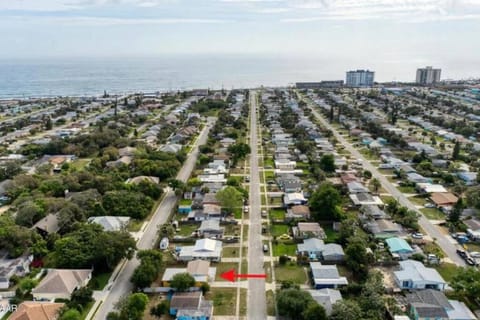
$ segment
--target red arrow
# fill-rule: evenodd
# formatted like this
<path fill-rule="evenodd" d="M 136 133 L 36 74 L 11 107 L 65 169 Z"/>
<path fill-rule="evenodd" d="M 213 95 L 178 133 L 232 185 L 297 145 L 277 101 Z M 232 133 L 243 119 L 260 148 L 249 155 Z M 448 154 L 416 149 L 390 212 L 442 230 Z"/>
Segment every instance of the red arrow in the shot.
<path fill-rule="evenodd" d="M 235 270 L 233 269 L 230 270 L 225 272 L 220 275 L 222 278 L 228 281 L 234 282 L 235 280 L 235 278 L 266 278 L 266 274 L 235 274 Z"/>

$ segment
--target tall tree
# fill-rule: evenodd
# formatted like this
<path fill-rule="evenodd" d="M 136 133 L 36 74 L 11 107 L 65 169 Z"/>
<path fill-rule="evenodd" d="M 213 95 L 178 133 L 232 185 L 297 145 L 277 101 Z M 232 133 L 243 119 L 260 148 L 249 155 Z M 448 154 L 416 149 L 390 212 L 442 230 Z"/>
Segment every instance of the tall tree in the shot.
<path fill-rule="evenodd" d="M 460 155 L 460 151 L 461 145 L 459 141 L 456 141 L 453 149 L 452 155 L 452 159 L 454 160 L 458 160 Z"/>
<path fill-rule="evenodd" d="M 242 206 L 243 198 L 243 194 L 234 187 L 230 186 L 227 187 L 217 192 L 216 195 L 217 200 L 221 203 L 219 204 L 230 213 L 232 213 L 234 209 Z"/>
<path fill-rule="evenodd" d="M 281 290 L 277 295 L 277 306 L 279 315 L 287 317 L 289 319 L 308 320 L 303 317 L 303 313 L 311 303 L 315 303 L 315 302 L 309 293 L 305 291 L 297 289 L 291 288 L 289 289 Z"/>
<path fill-rule="evenodd" d="M 174 275 L 174 276 L 170 282 L 170 286 L 178 291 L 182 292 L 187 290 L 195 285 L 195 279 L 188 273 L 181 273 Z"/>
<path fill-rule="evenodd" d="M 335 170 L 335 163 L 334 156 L 331 154 L 326 154 L 325 156 L 324 154 L 320 160 L 320 168 L 326 172 L 334 172 Z"/>
<path fill-rule="evenodd" d="M 342 200 L 340 194 L 337 189 L 333 187 L 330 183 L 322 183 L 316 191 L 312 195 L 309 201 L 310 206 L 313 212 L 315 219 L 320 220 L 338 220 L 344 217 L 341 209 L 339 206 Z"/>

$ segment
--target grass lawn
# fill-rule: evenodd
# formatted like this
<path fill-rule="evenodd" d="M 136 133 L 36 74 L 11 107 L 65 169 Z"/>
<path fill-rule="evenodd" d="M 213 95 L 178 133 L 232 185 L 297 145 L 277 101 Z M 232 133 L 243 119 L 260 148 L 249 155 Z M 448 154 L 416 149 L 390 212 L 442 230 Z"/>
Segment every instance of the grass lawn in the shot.
<path fill-rule="evenodd" d="M 419 210 L 429 219 L 432 220 L 441 220 L 445 219 L 445 215 L 439 210 L 435 208 L 423 208 Z"/>
<path fill-rule="evenodd" d="M 200 227 L 199 226 L 198 224 L 180 224 L 179 227 L 180 231 L 176 233 L 177 235 L 184 236 L 189 236 Z"/>
<path fill-rule="evenodd" d="M 247 289 L 242 289 L 244 288 L 240 289 L 240 302 L 239 315 L 242 316 L 246 316 L 247 310 Z"/>
<path fill-rule="evenodd" d="M 233 214 L 235 219 L 241 219 L 242 217 L 242 208 L 234 208 L 233 210 Z"/>
<path fill-rule="evenodd" d="M 297 245 L 292 243 L 285 243 L 279 242 L 277 245 L 273 244 L 273 255 L 276 256 L 288 255 L 289 256 L 294 256 L 296 255 Z"/>
<path fill-rule="evenodd" d="M 270 316 L 275 316 L 275 299 L 274 294 L 272 290 L 268 290 L 266 293 L 267 307 L 267 315 Z"/>
<path fill-rule="evenodd" d="M 333 228 L 332 224 L 322 224 L 321 226 L 324 230 L 327 237 L 326 240 L 326 242 L 330 243 L 334 243 L 338 240 L 339 236 L 338 232 L 334 231 Z"/>
<path fill-rule="evenodd" d="M 222 257 L 225 258 L 234 258 L 239 257 L 239 253 L 241 249 L 240 247 L 223 247 L 222 252 Z"/>
<path fill-rule="evenodd" d="M 276 281 L 279 282 L 289 280 L 293 281 L 294 283 L 301 284 L 305 284 L 307 280 L 306 272 L 305 272 L 304 268 L 293 263 L 292 264 L 288 264 L 284 266 L 281 266 L 275 267 L 275 273 Z"/>
<path fill-rule="evenodd" d="M 192 204 L 192 200 L 190 199 L 182 199 L 184 198 L 180 199 L 179 204 L 180 205 L 190 205 Z"/>
<path fill-rule="evenodd" d="M 214 265 L 213 266 L 217 268 L 216 271 L 216 276 L 215 281 L 227 281 L 219 276 L 221 275 L 221 274 L 230 270 L 232 269 L 236 270 L 235 271 L 236 274 L 238 270 L 238 263 L 232 262 L 222 262 Z"/>
<path fill-rule="evenodd" d="M 417 205 L 421 205 L 421 206 L 425 205 L 426 202 L 427 204 L 427 200 L 423 197 L 417 196 L 407 198 L 414 204 Z"/>
<path fill-rule="evenodd" d="M 234 315 L 236 306 L 236 294 L 237 288 L 211 288 L 210 292 L 206 293 L 206 300 L 213 300 L 214 310 L 214 315 Z"/>
<path fill-rule="evenodd" d="M 143 224 L 143 221 L 135 220 L 137 219 L 133 219 L 129 221 L 128 226 L 127 228 L 129 232 L 136 232 L 140 231 L 141 228 Z"/>
<path fill-rule="evenodd" d="M 240 225 L 228 224 L 227 224 L 224 226 L 225 230 L 225 235 L 240 235 Z"/>
<path fill-rule="evenodd" d="M 378 169 L 379 172 L 384 175 L 391 175 L 395 174 L 395 171 L 392 169 Z"/>
<path fill-rule="evenodd" d="M 271 158 L 265 158 L 264 161 L 264 166 L 270 166 L 272 169 L 274 166 L 274 160 Z"/>
<path fill-rule="evenodd" d="M 275 175 L 273 171 L 264 171 L 265 177 L 265 178 L 268 182 L 268 180 L 273 180 L 275 177 Z"/>
<path fill-rule="evenodd" d="M 271 219 L 278 220 L 284 220 L 285 218 L 285 214 L 286 214 L 285 210 L 281 209 L 271 209 L 269 214 Z"/>
<path fill-rule="evenodd" d="M 271 232 L 272 236 L 277 236 L 277 237 L 283 234 L 288 234 L 289 229 L 288 225 L 278 224 L 272 224 L 271 227 Z"/>
<path fill-rule="evenodd" d="M 441 263 L 440 265 L 436 266 L 435 267 L 435 268 L 440 274 L 444 279 L 445 281 L 450 282 L 451 282 L 453 277 L 459 268 L 457 265 L 450 263 Z"/>
<path fill-rule="evenodd" d="M 389 201 L 389 200 L 396 199 L 392 196 L 388 196 L 382 195 L 380 197 L 383 202 L 385 203 Z"/>
<path fill-rule="evenodd" d="M 416 193 L 416 191 L 414 187 L 410 186 L 400 186 L 396 188 L 403 193 L 414 194 Z"/>
<path fill-rule="evenodd" d="M 102 273 L 95 275 L 93 275 L 91 280 L 90 281 L 93 290 L 103 290 L 103 289 L 107 284 L 112 274 L 112 272 L 107 272 L 109 273 Z"/>
<path fill-rule="evenodd" d="M 82 170 L 83 169 L 90 163 L 91 159 L 78 159 L 70 163 L 69 164 L 70 168 L 72 168 L 78 171 Z"/>
<path fill-rule="evenodd" d="M 309 169 L 310 167 L 311 166 L 307 163 L 301 162 L 297 162 L 296 164 L 296 168 L 299 169 Z"/>
<path fill-rule="evenodd" d="M 248 235 L 249 227 L 248 225 L 244 225 L 243 228 L 243 236 L 242 240 L 245 241 L 248 239 Z"/>
<path fill-rule="evenodd" d="M 283 205 L 283 201 L 282 198 L 276 197 L 274 198 L 270 198 L 269 201 L 269 205 L 274 206 L 281 206 Z"/>

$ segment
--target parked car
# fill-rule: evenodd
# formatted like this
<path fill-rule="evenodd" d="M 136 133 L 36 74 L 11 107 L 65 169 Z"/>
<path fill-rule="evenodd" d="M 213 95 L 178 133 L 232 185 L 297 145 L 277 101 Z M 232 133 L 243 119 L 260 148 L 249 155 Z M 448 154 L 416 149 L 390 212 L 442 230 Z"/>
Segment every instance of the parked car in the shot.
<path fill-rule="evenodd" d="M 465 250 L 461 249 L 457 249 L 456 251 L 459 256 L 465 259 L 467 256 L 467 254 Z"/>
<path fill-rule="evenodd" d="M 466 263 L 471 266 L 475 266 L 476 264 L 475 260 L 469 257 L 465 259 Z"/>
<path fill-rule="evenodd" d="M 249 212 L 249 207 L 247 206 L 244 207 L 244 212 L 247 213 Z"/>
<path fill-rule="evenodd" d="M 426 208 L 435 208 L 436 207 L 435 204 L 431 203 L 425 203 L 424 206 Z"/>
<path fill-rule="evenodd" d="M 423 239 L 423 234 L 418 232 L 414 233 L 411 235 L 412 238 L 417 239 Z"/>
<path fill-rule="evenodd" d="M 269 245 L 265 244 L 263 246 L 263 252 L 268 252 L 268 246 Z"/>
<path fill-rule="evenodd" d="M 474 251 L 472 252 L 470 252 L 470 256 L 473 258 L 480 258 L 480 252 Z"/>

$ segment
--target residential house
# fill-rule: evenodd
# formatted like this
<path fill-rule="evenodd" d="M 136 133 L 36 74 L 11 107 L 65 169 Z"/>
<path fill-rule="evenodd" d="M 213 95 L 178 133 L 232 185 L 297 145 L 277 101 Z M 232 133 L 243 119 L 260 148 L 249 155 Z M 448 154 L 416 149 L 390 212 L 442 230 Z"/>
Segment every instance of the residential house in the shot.
<path fill-rule="evenodd" d="M 129 146 L 122 148 L 118 149 L 118 153 L 120 157 L 126 156 L 133 157 L 135 154 L 137 150 L 137 149 L 133 147 L 127 147 Z"/>
<path fill-rule="evenodd" d="M 323 265 L 319 262 L 310 262 L 310 269 L 311 269 L 314 286 L 315 289 L 333 288 L 334 289 L 348 284 L 346 277 L 340 276 L 336 265 Z"/>
<path fill-rule="evenodd" d="M 118 159 L 118 160 L 106 162 L 106 166 L 109 167 L 115 167 L 126 166 L 130 165 L 133 160 L 133 158 L 129 156 L 123 156 Z"/>
<path fill-rule="evenodd" d="M 313 238 L 315 237 L 321 239 L 325 239 L 326 235 L 323 229 L 318 223 L 310 222 L 299 222 L 296 227 L 292 227 L 293 234 L 296 239 L 304 239 Z"/>
<path fill-rule="evenodd" d="M 207 193 L 203 195 L 202 204 L 203 205 L 219 205 L 220 203 L 220 201 L 216 198 L 216 194 L 212 193 Z"/>
<path fill-rule="evenodd" d="M 6 253 L 0 260 L 0 289 L 8 289 L 10 285 L 10 281 L 11 277 L 15 275 L 21 277 L 22 277 L 29 273 L 30 271 L 29 267 L 33 260 L 33 255 L 23 255 L 19 257 L 13 259 L 9 259 Z"/>
<path fill-rule="evenodd" d="M 352 173 L 348 172 L 340 175 L 340 180 L 341 178 L 342 183 L 346 185 L 351 182 L 357 182 L 360 180 Z"/>
<path fill-rule="evenodd" d="M 201 291 L 195 291 L 193 292 L 176 292 L 173 296 L 170 302 L 170 307 L 169 311 L 170 315 L 182 320 L 208 320 L 212 319 L 213 311 L 213 303 L 210 301 L 204 299 Z"/>
<path fill-rule="evenodd" d="M 197 177 L 201 182 L 207 183 L 211 182 L 216 183 L 226 183 L 227 181 L 224 174 L 202 174 Z"/>
<path fill-rule="evenodd" d="M 193 260 L 188 262 L 186 268 L 167 268 L 164 273 L 162 277 L 162 287 L 170 287 L 170 282 L 175 275 L 181 273 L 187 273 L 191 275 L 195 280 L 195 286 L 199 287 L 203 284 L 215 279 L 216 268 L 210 266 L 210 261 L 200 260 Z"/>
<path fill-rule="evenodd" d="M 425 267 L 422 262 L 412 260 L 399 261 L 401 271 L 394 271 L 394 277 L 397 284 L 401 289 L 406 289 L 410 290 L 415 289 L 433 289 L 442 291 L 446 288 L 447 284 L 446 282 L 438 272 L 436 269 Z"/>
<path fill-rule="evenodd" d="M 297 253 L 306 256 L 311 260 L 341 261 L 345 260 L 344 259 L 344 253 L 341 245 L 333 243 L 326 244 L 321 240 L 317 238 L 304 239 L 303 243 L 297 244 Z"/>
<path fill-rule="evenodd" d="M 406 178 L 407 180 L 414 183 L 431 183 L 431 179 L 429 178 L 424 177 L 421 175 L 415 172 L 414 172 L 406 174 Z"/>
<path fill-rule="evenodd" d="M 416 188 L 420 193 L 424 194 L 437 193 L 441 193 L 448 192 L 448 191 L 444 186 L 439 184 L 425 183 L 418 183 L 416 184 Z"/>
<path fill-rule="evenodd" d="M 203 213 L 208 221 L 208 219 L 221 219 L 222 216 L 221 211 L 221 207 L 218 205 L 210 204 L 207 204 L 203 205 Z"/>
<path fill-rule="evenodd" d="M 131 178 L 130 178 L 126 180 L 126 183 L 129 184 L 133 184 L 137 185 L 143 182 L 146 182 L 154 184 L 158 184 L 159 182 L 159 178 L 154 176 L 139 176 Z"/>
<path fill-rule="evenodd" d="M 223 238 L 224 232 L 224 228 L 220 227 L 220 220 L 205 220 L 201 222 L 201 226 L 198 230 L 199 235 L 206 238 L 214 238 L 219 239 Z"/>
<path fill-rule="evenodd" d="M 410 255 L 414 253 L 414 251 L 410 246 L 404 239 L 397 237 L 393 237 L 385 240 L 385 242 L 386 242 L 390 252 L 394 257 L 397 256 L 403 259 L 407 259 Z"/>
<path fill-rule="evenodd" d="M 443 292 L 431 289 L 427 289 L 425 290 L 418 290 L 406 295 L 406 300 L 408 304 L 408 309 L 411 319 L 416 320 L 472 320 L 477 319 L 474 315 L 463 302 L 448 299 Z"/>
<path fill-rule="evenodd" d="M 296 168 L 296 161 L 289 160 L 285 159 L 277 159 L 279 160 L 275 160 L 275 167 L 276 169 L 285 170 L 292 170 Z"/>
<path fill-rule="evenodd" d="M 130 220 L 130 217 L 117 216 L 94 216 L 96 217 L 91 217 L 86 220 L 90 223 L 95 223 L 100 225 L 106 231 L 116 231 L 125 230 L 127 227 Z"/>
<path fill-rule="evenodd" d="M 390 220 L 386 219 L 377 219 L 375 220 L 368 220 L 363 224 L 364 229 L 373 234 L 375 238 L 380 239 L 387 239 L 393 237 L 397 237 L 402 234 L 402 226 Z"/>
<path fill-rule="evenodd" d="M 284 201 L 285 206 L 302 205 L 306 204 L 307 200 L 304 197 L 303 193 L 297 192 L 293 192 L 295 193 L 286 193 L 283 198 L 283 203 Z"/>
<path fill-rule="evenodd" d="M 361 183 L 356 181 L 352 181 L 352 182 L 347 183 L 348 192 L 351 194 L 362 193 L 368 193 L 370 192 L 368 188 L 367 188 Z"/>
<path fill-rule="evenodd" d="M 31 227 L 31 229 L 36 231 L 44 238 L 48 236 L 49 234 L 56 233 L 60 230 L 59 220 L 58 219 L 58 215 L 56 214 L 49 214 L 43 218 L 36 223 Z"/>
<path fill-rule="evenodd" d="M 171 153 L 175 153 L 175 154 L 182 150 L 183 146 L 184 145 L 172 143 L 168 143 L 160 147 L 159 150 L 163 152 Z"/>
<path fill-rule="evenodd" d="M 451 193 L 447 192 L 443 192 L 441 193 L 432 193 L 430 197 L 431 201 L 438 207 L 450 207 L 454 205 L 458 200 L 456 196 Z"/>
<path fill-rule="evenodd" d="M 366 219 L 383 219 L 388 217 L 388 215 L 381 209 L 376 205 L 365 205 L 361 206 L 360 211 Z"/>
<path fill-rule="evenodd" d="M 477 184 L 477 174 L 476 172 L 472 172 L 464 171 L 465 172 L 461 172 L 457 173 L 458 178 L 465 182 L 465 183 L 467 186 L 471 186 Z"/>
<path fill-rule="evenodd" d="M 349 197 L 355 206 L 361 207 L 362 206 L 370 205 L 383 206 L 384 204 L 380 197 L 371 195 L 370 193 L 353 193 L 355 194 L 350 194 Z"/>
<path fill-rule="evenodd" d="M 181 247 L 177 258 L 181 261 L 189 261 L 197 259 L 213 261 L 218 262 L 221 260 L 222 247 L 222 243 L 221 241 L 205 238 L 196 241 L 194 246 L 187 246 Z"/>
<path fill-rule="evenodd" d="M 323 288 L 325 289 L 313 290 L 307 290 L 315 301 L 319 304 L 324 308 L 327 315 L 330 315 L 332 312 L 332 308 L 335 303 L 342 300 L 342 296 L 340 292 L 340 291 L 333 289 L 327 288 Z"/>
<path fill-rule="evenodd" d="M 471 219 L 467 219 L 463 220 L 463 222 L 467 227 L 467 233 L 471 240 L 477 241 L 480 240 L 480 222 L 477 218 L 473 217 Z"/>
<path fill-rule="evenodd" d="M 63 303 L 45 302 L 29 301 L 24 301 L 18 306 L 16 311 L 11 314 L 8 318 L 8 320 L 55 320 L 59 319 L 61 309 L 66 305 Z"/>
<path fill-rule="evenodd" d="M 287 209 L 286 218 L 286 220 L 294 220 L 292 219 L 306 220 L 310 219 L 310 210 L 308 206 L 304 205 L 293 205 L 293 206 Z"/>
<path fill-rule="evenodd" d="M 49 301 L 57 299 L 70 299 L 72 292 L 87 285 L 91 278 L 92 274 L 92 270 L 86 269 L 81 269 L 77 270 L 71 269 L 49 269 L 47 274 L 32 291 L 33 298 L 37 301 Z"/>

